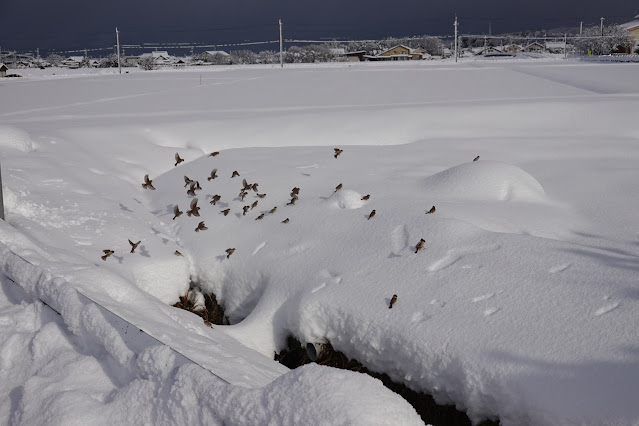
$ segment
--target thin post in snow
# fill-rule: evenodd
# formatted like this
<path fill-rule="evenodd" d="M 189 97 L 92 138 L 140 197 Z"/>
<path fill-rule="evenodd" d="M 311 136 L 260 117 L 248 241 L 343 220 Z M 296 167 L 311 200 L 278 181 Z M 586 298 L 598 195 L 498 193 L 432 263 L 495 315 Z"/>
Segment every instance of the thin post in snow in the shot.
<path fill-rule="evenodd" d="M 0 167 L 0 219 L 5 220 L 4 208 L 3 201 L 2 182 L 2 177 L 1 168 L 1 164 Z"/>
<path fill-rule="evenodd" d="M 458 39 L 457 35 L 458 29 L 458 23 L 457 16 L 455 16 L 454 27 L 454 35 L 455 39 L 454 44 L 454 51 L 455 61 L 457 64 L 458 58 Z"/>
<path fill-rule="evenodd" d="M 118 64 L 119 74 L 121 74 L 121 68 L 120 49 L 119 32 L 116 26 L 116 33 L 117 51 L 117 56 Z"/>
<path fill-rule="evenodd" d="M 283 69 L 283 47 L 282 28 L 282 22 L 280 18 L 279 20 L 279 31 L 280 51 L 280 64 Z"/>

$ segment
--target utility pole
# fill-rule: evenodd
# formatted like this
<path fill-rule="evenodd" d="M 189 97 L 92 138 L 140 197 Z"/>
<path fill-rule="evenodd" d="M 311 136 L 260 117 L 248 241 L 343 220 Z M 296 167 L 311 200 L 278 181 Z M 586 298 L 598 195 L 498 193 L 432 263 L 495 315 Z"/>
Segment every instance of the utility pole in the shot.
<path fill-rule="evenodd" d="M 566 60 L 567 56 L 567 34 L 564 34 L 564 57 Z"/>
<path fill-rule="evenodd" d="M 579 35 L 582 36 L 583 30 L 583 21 L 581 21 L 580 24 L 580 28 Z"/>
<path fill-rule="evenodd" d="M 458 23 L 457 16 L 455 16 L 454 27 L 454 38 L 455 36 L 454 45 L 454 51 L 455 61 L 457 64 L 458 58 L 458 35 L 457 37 L 458 31 Z"/>
<path fill-rule="evenodd" d="M 118 64 L 119 74 L 121 74 L 121 69 L 120 50 L 119 32 L 116 26 L 116 33 L 117 51 L 117 56 Z"/>
<path fill-rule="evenodd" d="M 601 36 L 603 37 L 604 34 L 603 27 L 604 18 L 602 17 L 600 18 L 601 24 Z"/>
<path fill-rule="evenodd" d="M 488 35 L 491 36 L 492 34 L 492 21 L 489 21 L 489 30 Z"/>
<path fill-rule="evenodd" d="M 37 58 L 40 59 L 40 57 L 39 48 L 36 49 L 37 54 Z"/>
<path fill-rule="evenodd" d="M 4 210 L 3 199 L 2 189 L 2 185 L 1 168 L 0 169 L 0 219 L 5 220 Z"/>
<path fill-rule="evenodd" d="M 280 53 L 280 62 L 282 69 L 283 67 L 283 47 L 282 28 L 282 22 L 280 18 L 279 20 L 279 29 Z"/>

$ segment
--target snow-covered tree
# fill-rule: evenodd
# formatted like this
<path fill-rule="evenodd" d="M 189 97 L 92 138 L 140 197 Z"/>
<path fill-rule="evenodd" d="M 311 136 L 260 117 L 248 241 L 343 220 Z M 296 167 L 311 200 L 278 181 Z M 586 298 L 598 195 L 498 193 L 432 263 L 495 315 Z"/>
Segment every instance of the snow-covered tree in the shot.
<path fill-rule="evenodd" d="M 46 61 L 52 65 L 53 66 L 59 66 L 64 59 L 65 58 L 60 55 L 56 54 L 49 54 L 51 55 L 47 56 Z"/>
<path fill-rule="evenodd" d="M 583 31 L 583 35 L 575 39 L 575 46 L 584 54 L 590 52 L 594 55 L 608 55 L 622 49 L 629 49 L 632 45 L 632 40 L 628 32 L 622 27 L 615 25 L 603 26 L 603 35 L 600 27 L 598 26 L 587 28 Z"/>
<path fill-rule="evenodd" d="M 257 64 L 257 55 L 253 51 L 244 49 L 245 50 L 241 50 L 231 51 L 229 60 L 231 64 Z"/>
<path fill-rule="evenodd" d="M 141 56 L 138 62 L 138 66 L 144 70 L 153 70 L 155 67 L 155 61 L 153 57 L 149 55 L 149 56 Z"/>

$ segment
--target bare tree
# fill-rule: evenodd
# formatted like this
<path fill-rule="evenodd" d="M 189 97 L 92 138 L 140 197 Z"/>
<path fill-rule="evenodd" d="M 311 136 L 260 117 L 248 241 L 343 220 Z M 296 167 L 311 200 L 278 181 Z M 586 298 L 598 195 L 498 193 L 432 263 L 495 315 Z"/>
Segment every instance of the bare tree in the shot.
<path fill-rule="evenodd" d="M 590 53 L 594 55 L 608 55 L 623 50 L 630 51 L 632 44 L 632 39 L 627 31 L 618 25 L 603 26 L 603 35 L 600 27 L 597 26 L 584 29 L 583 35 L 575 39 L 575 47 L 583 53 Z"/>
<path fill-rule="evenodd" d="M 138 62 L 138 65 L 141 69 L 146 70 L 151 70 L 155 69 L 155 61 L 153 57 L 151 56 L 141 56 Z"/>

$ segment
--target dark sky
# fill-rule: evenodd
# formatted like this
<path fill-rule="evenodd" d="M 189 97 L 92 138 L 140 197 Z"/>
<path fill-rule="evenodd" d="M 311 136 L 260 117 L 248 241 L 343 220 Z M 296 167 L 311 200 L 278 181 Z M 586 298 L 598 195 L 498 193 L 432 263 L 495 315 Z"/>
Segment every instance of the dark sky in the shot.
<path fill-rule="evenodd" d="M 0 46 L 4 50 L 67 49 L 109 47 L 115 43 L 114 27 L 119 26 L 122 44 L 181 42 L 217 44 L 238 42 L 275 40 L 278 36 L 277 19 L 284 20 L 284 38 L 338 38 L 361 39 L 427 34 L 440 35 L 453 33 L 454 13 L 458 14 L 460 21 L 460 32 L 486 34 L 491 21 L 492 33 L 538 29 L 549 29 L 568 26 L 576 27 L 582 19 L 585 24 L 599 24 L 599 16 L 607 17 L 609 22 L 626 22 L 639 13 L 639 5 L 630 0 L 540 0 L 525 3 L 517 0 L 456 0 L 435 2 L 427 0 L 373 0 L 347 1 L 327 0 L 313 3 L 302 0 L 231 0 L 224 2 L 216 0 L 11 0 L 0 0 Z"/>

